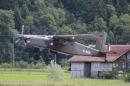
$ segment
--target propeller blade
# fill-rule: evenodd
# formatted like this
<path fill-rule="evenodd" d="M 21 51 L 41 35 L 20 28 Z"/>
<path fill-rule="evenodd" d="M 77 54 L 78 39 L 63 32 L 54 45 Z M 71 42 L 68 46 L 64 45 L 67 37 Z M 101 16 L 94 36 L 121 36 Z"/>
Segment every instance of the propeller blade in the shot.
<path fill-rule="evenodd" d="M 26 43 L 24 39 L 22 39 L 23 42 L 26 46 Z"/>
<path fill-rule="evenodd" d="M 26 45 L 26 43 L 23 39 L 24 45 Z"/>
<path fill-rule="evenodd" d="M 22 30 L 21 34 L 25 33 L 24 32 L 24 25 L 22 25 Z"/>
<path fill-rule="evenodd" d="M 14 42 L 17 43 L 21 40 L 19 39 L 18 39 Z"/>

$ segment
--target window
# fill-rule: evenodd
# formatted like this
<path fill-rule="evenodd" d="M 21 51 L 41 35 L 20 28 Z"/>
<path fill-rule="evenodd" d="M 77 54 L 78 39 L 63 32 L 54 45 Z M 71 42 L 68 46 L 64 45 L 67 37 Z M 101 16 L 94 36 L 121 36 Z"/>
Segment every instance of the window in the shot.
<path fill-rule="evenodd" d="M 130 63 L 128 63 L 128 68 L 130 68 Z"/>
<path fill-rule="evenodd" d="M 100 67 L 100 63 L 94 63 L 94 66 L 95 68 Z"/>
<path fill-rule="evenodd" d="M 127 59 L 130 59 L 130 52 L 128 53 L 127 54 Z"/>
<path fill-rule="evenodd" d="M 122 68 L 126 68 L 126 63 L 122 63 Z"/>

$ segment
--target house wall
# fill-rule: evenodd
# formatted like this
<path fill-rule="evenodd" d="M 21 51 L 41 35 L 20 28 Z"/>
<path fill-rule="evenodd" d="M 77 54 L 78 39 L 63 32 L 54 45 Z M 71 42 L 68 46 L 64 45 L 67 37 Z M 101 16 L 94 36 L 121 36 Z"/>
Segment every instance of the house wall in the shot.
<path fill-rule="evenodd" d="M 91 65 L 91 76 L 92 78 L 96 78 L 98 74 L 98 71 L 102 71 L 102 69 L 107 69 L 108 71 L 112 71 L 112 63 L 104 63 L 96 62 L 92 62 Z"/>
<path fill-rule="evenodd" d="M 90 71 L 91 72 L 91 76 L 89 77 L 96 78 L 98 74 L 98 71 L 102 71 L 102 69 L 106 69 L 110 71 L 112 71 L 112 63 L 107 63 L 93 62 L 91 64 L 91 71 L 89 67 L 87 70 L 87 65 L 86 67 L 84 62 L 82 63 L 77 63 L 79 62 L 75 63 L 71 63 L 71 78 L 82 77 L 87 77 L 85 74 L 87 73 L 84 73 Z"/>
<path fill-rule="evenodd" d="M 71 63 L 71 78 L 82 77 L 84 76 L 84 63 Z"/>
<path fill-rule="evenodd" d="M 125 59 L 128 59 L 130 61 L 130 50 L 127 54 L 127 58 Z M 127 63 L 127 68 L 130 68 L 130 62 L 128 62 Z"/>
<path fill-rule="evenodd" d="M 128 52 L 123 55 L 113 63 L 115 65 L 112 67 L 116 67 L 115 64 L 120 64 L 116 66 L 120 66 L 122 68 L 130 68 L 130 51 Z"/>

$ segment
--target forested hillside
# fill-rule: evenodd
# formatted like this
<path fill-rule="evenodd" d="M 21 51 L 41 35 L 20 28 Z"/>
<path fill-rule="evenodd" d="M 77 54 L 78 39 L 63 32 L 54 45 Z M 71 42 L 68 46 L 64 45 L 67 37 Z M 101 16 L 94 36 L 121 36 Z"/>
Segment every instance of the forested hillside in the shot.
<path fill-rule="evenodd" d="M 15 57 L 15 61 L 18 61 L 23 60 L 29 63 L 34 62 L 35 62 L 33 58 L 32 58 L 34 54 L 35 48 L 31 46 L 26 46 L 21 42 L 17 43 L 19 44 L 14 44 L 14 51 L 13 48 L 13 38 L 17 33 L 21 32 L 21 27 L 23 23 L 25 25 L 25 29 L 24 33 L 27 34 L 43 34 L 47 35 L 54 34 L 80 34 L 91 33 L 95 34 L 102 31 L 106 31 L 108 34 L 107 42 L 106 44 L 110 43 L 111 44 L 126 44 L 130 43 L 130 0 L 0 0 L 0 63 L 7 62 L 12 62 L 12 57 L 14 57 Z M 58 54 L 57 57 L 57 62 L 58 62 L 63 58 L 68 58 L 70 57 L 64 55 Z M 45 62 L 47 63 L 46 58 L 44 58 L 46 54 L 44 50 L 41 57 L 43 57 Z M 13 54 L 13 52 L 15 52 L 15 56 Z"/>

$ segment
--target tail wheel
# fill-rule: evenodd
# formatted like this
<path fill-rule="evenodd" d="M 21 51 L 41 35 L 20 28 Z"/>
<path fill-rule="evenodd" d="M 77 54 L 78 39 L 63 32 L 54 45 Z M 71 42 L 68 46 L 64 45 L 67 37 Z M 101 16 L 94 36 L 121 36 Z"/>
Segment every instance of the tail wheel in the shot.
<path fill-rule="evenodd" d="M 47 56 L 47 59 L 50 60 L 48 61 L 53 60 L 53 55 L 51 54 Z"/>
<path fill-rule="evenodd" d="M 40 54 L 35 54 L 34 57 L 35 60 L 39 60 L 40 58 Z"/>

